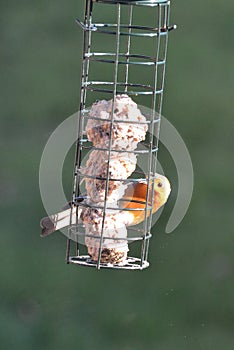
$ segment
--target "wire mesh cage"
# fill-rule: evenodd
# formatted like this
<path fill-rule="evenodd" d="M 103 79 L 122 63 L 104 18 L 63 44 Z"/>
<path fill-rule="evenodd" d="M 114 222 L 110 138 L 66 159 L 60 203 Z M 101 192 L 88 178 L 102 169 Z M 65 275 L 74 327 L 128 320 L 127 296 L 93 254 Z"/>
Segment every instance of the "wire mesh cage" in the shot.
<path fill-rule="evenodd" d="M 170 2 L 163 0 L 134 1 L 126 0 L 86 0 L 84 8 L 84 20 L 77 19 L 77 23 L 83 32 L 82 74 L 81 81 L 80 104 L 78 119 L 78 133 L 74 169 L 70 215 L 67 243 L 66 262 L 98 268 L 143 269 L 149 266 L 148 253 L 155 199 L 155 186 L 162 186 L 162 181 L 156 175 L 158 144 L 166 62 L 168 34 L 175 26 L 169 26 Z M 139 158 L 144 158 L 144 170 L 139 164 Z M 148 106 L 143 111 L 140 105 Z M 107 22 L 102 20 L 107 16 Z"/>

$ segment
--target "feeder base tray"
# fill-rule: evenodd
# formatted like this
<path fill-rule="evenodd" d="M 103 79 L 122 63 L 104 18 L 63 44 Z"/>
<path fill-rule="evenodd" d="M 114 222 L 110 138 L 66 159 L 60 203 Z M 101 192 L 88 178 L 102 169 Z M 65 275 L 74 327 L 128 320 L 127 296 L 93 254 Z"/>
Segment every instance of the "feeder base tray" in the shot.
<path fill-rule="evenodd" d="M 120 264 L 100 263 L 100 268 L 124 269 L 137 270 L 142 270 L 148 267 L 149 263 L 147 261 L 143 261 L 143 264 L 141 264 L 141 259 L 132 257 L 128 257 L 128 258 L 124 263 Z M 92 260 L 89 255 L 82 255 L 84 256 L 79 256 L 69 257 L 68 263 L 79 264 L 77 265 L 93 267 L 97 268 L 98 267 L 98 263 L 97 262 Z"/>

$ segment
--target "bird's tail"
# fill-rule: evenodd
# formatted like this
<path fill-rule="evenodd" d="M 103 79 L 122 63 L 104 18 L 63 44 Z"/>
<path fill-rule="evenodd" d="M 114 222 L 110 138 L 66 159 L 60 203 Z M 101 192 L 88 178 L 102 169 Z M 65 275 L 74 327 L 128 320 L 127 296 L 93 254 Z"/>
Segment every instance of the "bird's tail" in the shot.
<path fill-rule="evenodd" d="M 43 237 L 47 236 L 57 230 L 59 230 L 69 225 L 71 220 L 71 224 L 76 224 L 80 218 L 81 208 L 73 207 L 71 215 L 71 208 L 62 211 L 56 214 L 50 215 L 52 216 L 46 217 L 41 219 L 40 224 L 41 228 L 42 228 L 40 236 Z"/>

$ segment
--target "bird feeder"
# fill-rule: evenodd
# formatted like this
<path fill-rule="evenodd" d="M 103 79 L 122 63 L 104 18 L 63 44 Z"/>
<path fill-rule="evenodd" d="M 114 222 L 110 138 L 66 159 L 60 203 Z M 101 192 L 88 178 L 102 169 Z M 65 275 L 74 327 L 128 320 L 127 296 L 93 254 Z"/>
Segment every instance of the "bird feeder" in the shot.
<path fill-rule="evenodd" d="M 148 257 L 149 245 L 156 192 L 155 186 L 168 185 L 159 177 L 158 183 L 156 171 L 159 135 L 167 51 L 168 33 L 176 27 L 169 25 L 170 1 L 158 0 L 86 0 L 84 6 L 84 20 L 77 19 L 77 24 L 83 32 L 83 42 L 80 97 L 80 106 L 78 116 L 78 129 L 72 189 L 70 216 L 67 237 L 66 262 L 84 266 L 100 268 L 129 269 L 143 269 L 149 266 Z M 139 163 L 139 159 L 144 159 L 144 170 Z M 170 193 L 167 189 L 166 198 Z"/>

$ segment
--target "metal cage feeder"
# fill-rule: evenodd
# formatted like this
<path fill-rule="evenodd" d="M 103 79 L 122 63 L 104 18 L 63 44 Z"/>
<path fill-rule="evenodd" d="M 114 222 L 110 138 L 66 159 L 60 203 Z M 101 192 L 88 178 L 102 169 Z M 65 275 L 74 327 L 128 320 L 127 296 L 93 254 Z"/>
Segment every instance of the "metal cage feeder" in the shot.
<path fill-rule="evenodd" d="M 82 70 L 78 130 L 72 189 L 70 224 L 68 230 L 66 257 L 66 262 L 98 268 L 137 269 L 141 270 L 149 266 L 148 258 L 149 242 L 151 235 L 154 176 L 156 169 L 158 146 L 158 141 L 164 84 L 168 36 L 169 31 L 176 27 L 169 25 L 170 1 L 160 0 L 144 0 L 140 1 L 122 0 L 85 0 L 84 21 L 77 19 L 77 23 L 83 32 Z M 123 97 L 130 98 L 148 107 L 151 113 L 145 113 L 145 122 L 127 121 L 133 126 L 137 124 L 147 124 L 147 131 L 145 140 L 141 141 L 135 149 L 113 148 L 113 131 L 114 125 L 127 123 L 122 119 L 115 120 L 116 103 Z M 141 225 L 124 227 L 124 235 L 112 234 L 106 235 L 105 223 L 111 218 L 119 222 L 116 216 L 120 214 L 119 200 L 114 204 L 108 201 L 110 184 L 117 186 L 137 183 L 141 178 L 147 185 L 144 207 L 140 200 L 135 200 L 134 209 L 122 206 L 121 213 L 140 213 L 145 216 Z M 128 176 L 115 178 L 111 172 L 110 165 L 113 153 L 119 156 L 129 154 L 133 157 L 145 157 L 147 168 L 142 171 L 138 167 Z M 97 122 L 98 118 L 101 123 L 108 122 L 109 132 L 109 144 L 95 144 L 91 142 L 87 134 L 87 123 Z M 92 201 L 82 201 L 82 182 L 91 185 L 99 181 L 104 192 L 103 200 L 96 203 Z M 98 161 L 104 151 L 106 159 L 105 174 L 83 172 L 83 165 L 88 154 L 96 154 L 96 170 L 98 166 Z M 111 107 L 108 120 L 91 114 L 89 106 L 97 100 L 102 101 L 105 97 Z M 98 222 L 85 224 L 79 221 L 78 215 L 81 211 L 94 215 L 99 214 L 99 231 L 95 230 Z M 115 257 L 111 259 L 112 250 L 117 251 L 119 246 L 126 247 L 130 250 L 122 261 Z M 114 23 L 103 23 L 98 20 L 103 15 L 109 16 Z M 90 253 L 90 245 L 95 245 L 96 253 L 96 259 Z M 86 230 L 90 226 L 95 227 L 94 231 Z M 150 24 L 148 18 L 152 19 L 155 23 Z M 144 52 L 139 52 L 139 47 L 144 48 Z M 74 223 L 74 210 L 76 214 L 76 218 Z"/>

